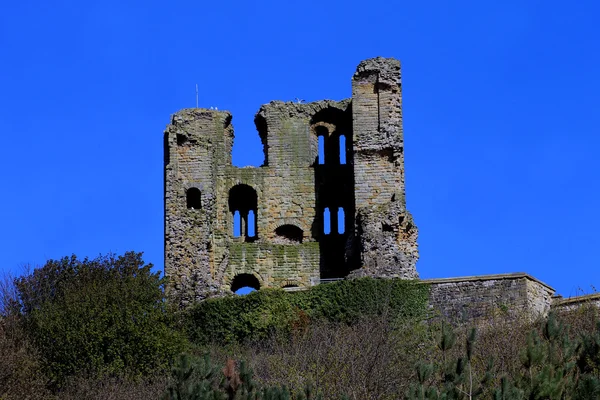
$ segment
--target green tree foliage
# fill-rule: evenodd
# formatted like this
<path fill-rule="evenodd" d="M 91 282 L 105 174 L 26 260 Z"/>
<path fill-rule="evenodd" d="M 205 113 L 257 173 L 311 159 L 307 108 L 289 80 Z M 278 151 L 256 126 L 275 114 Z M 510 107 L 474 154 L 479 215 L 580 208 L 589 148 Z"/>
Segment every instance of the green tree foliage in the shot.
<path fill-rule="evenodd" d="M 569 393 L 573 393 L 577 382 L 578 372 L 576 366 L 576 356 L 577 344 L 570 340 L 566 328 L 558 322 L 554 314 L 550 314 L 543 327 L 541 337 L 534 331 L 528 337 L 526 348 L 521 353 L 522 372 L 515 382 L 516 387 L 521 390 L 526 398 L 563 399 Z"/>
<path fill-rule="evenodd" d="M 48 375 L 55 384 L 60 384 L 67 376 L 82 372 L 95 375 L 122 373 L 130 375 L 144 374 L 164 365 L 176 354 L 182 350 L 183 342 L 180 335 L 170 328 L 163 293 L 164 282 L 157 273 L 151 273 L 152 264 L 144 264 L 141 253 L 129 252 L 117 257 L 112 255 L 80 260 L 75 256 L 49 261 L 41 268 L 34 270 L 32 274 L 20 278 L 15 281 L 20 309 L 26 332 L 40 353 Z"/>
<path fill-rule="evenodd" d="M 210 359 L 208 355 L 201 359 L 196 358 L 186 354 L 182 354 L 172 369 L 173 382 L 169 386 L 162 400 L 219 400 L 224 398 L 224 394 L 216 390 L 218 386 L 218 369 L 211 364 Z"/>
<path fill-rule="evenodd" d="M 312 386 L 308 385 L 301 391 L 293 396 L 286 387 L 262 387 L 253 380 L 253 372 L 244 361 L 240 362 L 238 369 L 234 360 L 229 359 L 225 366 L 221 369 L 211 364 L 208 354 L 202 358 L 194 357 L 183 353 L 172 370 L 173 380 L 163 396 L 163 400 L 293 400 L 322 400 L 321 395 L 315 395 Z"/>
<path fill-rule="evenodd" d="M 581 335 L 580 351 L 577 358 L 577 365 L 582 372 L 591 374 L 593 376 L 600 377 L 600 321 L 597 324 L 597 330 L 595 335 Z"/>
<path fill-rule="evenodd" d="M 299 327 L 311 320 L 323 319 L 331 322 L 348 323 L 356 322 L 363 317 L 387 314 L 391 317 L 405 320 L 409 318 L 425 318 L 429 289 L 427 285 L 419 282 L 397 279 L 381 279 L 363 278 L 319 285 L 308 290 L 289 293 L 279 289 L 265 289 L 251 293 L 245 296 L 233 296 L 211 299 L 195 305 L 188 311 L 188 325 L 192 341 L 198 344 L 240 342 L 265 338 L 273 332 L 286 332 L 295 327 Z"/>
<path fill-rule="evenodd" d="M 510 381 L 507 377 L 502 377 L 499 388 L 495 390 L 494 395 L 494 400 L 516 400 L 523 399 L 524 394 L 523 391 L 515 387 Z"/>
<path fill-rule="evenodd" d="M 431 400 L 444 399 L 448 400 L 475 399 L 481 398 L 492 379 L 493 363 L 491 359 L 483 376 L 479 378 L 473 372 L 472 360 L 477 334 L 474 328 L 470 330 L 466 336 L 465 345 L 465 354 L 455 359 L 449 358 L 448 353 L 454 346 L 456 342 L 456 334 L 448 324 L 442 324 L 438 344 L 438 348 L 442 353 L 441 361 L 437 364 L 427 364 L 422 362 L 417 365 L 416 373 L 418 382 L 412 385 L 406 397 L 410 400 Z M 429 384 L 434 376 L 436 371 L 438 375 L 434 382 Z M 438 388 L 434 383 L 438 383 Z"/>
<path fill-rule="evenodd" d="M 574 334 L 551 313 L 540 329 L 535 329 L 530 332 L 520 354 L 520 367 L 515 375 L 502 377 L 498 381 L 492 357 L 488 357 L 488 365 L 485 371 L 478 374 L 473 367 L 473 357 L 477 336 L 474 328 L 465 335 L 464 356 L 451 353 L 456 341 L 456 336 L 451 328 L 446 324 L 441 325 L 438 347 L 439 354 L 432 363 L 420 362 L 416 368 L 416 379 L 405 397 L 411 400 L 462 399 L 492 398 L 496 400 L 523 400 L 530 399 L 559 400 L 568 399 L 579 400 L 600 398 L 600 372 L 598 368 L 600 357 L 600 322 L 595 332 L 580 332 Z"/>

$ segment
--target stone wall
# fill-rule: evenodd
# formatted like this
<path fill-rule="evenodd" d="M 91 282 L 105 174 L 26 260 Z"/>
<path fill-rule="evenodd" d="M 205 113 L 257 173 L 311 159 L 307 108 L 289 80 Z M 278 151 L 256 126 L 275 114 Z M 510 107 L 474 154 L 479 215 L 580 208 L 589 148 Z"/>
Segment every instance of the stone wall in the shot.
<path fill-rule="evenodd" d="M 430 306 L 435 315 L 455 323 L 474 322 L 490 319 L 496 316 L 519 317 L 525 315 L 532 319 L 542 316 L 546 316 L 550 310 L 554 289 L 540 281 L 525 273 L 514 273 L 510 274 L 489 275 L 455 278 L 429 279 L 424 282 L 431 284 L 430 297 Z"/>
<path fill-rule="evenodd" d="M 169 295 L 182 305 L 226 292 L 235 286 L 238 278 L 257 287 L 312 286 L 321 279 L 361 276 L 416 278 L 417 244 L 417 229 L 405 203 L 400 63 L 393 59 L 377 58 L 361 62 L 352 80 L 353 98 L 341 101 L 326 100 L 312 103 L 272 102 L 261 107 L 254 120 L 264 148 L 265 163 L 260 167 L 236 168 L 230 162 L 234 134 L 229 112 L 203 109 L 186 109 L 175 114 L 165 132 L 165 272 L 169 279 Z M 234 218 L 239 218 L 241 232 L 234 232 Z M 324 146 L 324 156 L 319 156 L 319 142 Z"/>
<path fill-rule="evenodd" d="M 416 263 L 418 259 L 417 242 L 417 230 L 411 215 L 406 209 L 404 174 L 404 148 L 402 122 L 400 62 L 396 60 L 377 58 L 360 62 L 353 79 L 353 105 L 354 184 L 356 211 L 356 233 L 361 251 L 360 268 L 352 272 L 352 276 L 397 277 L 411 279 L 418 278 Z"/>
<path fill-rule="evenodd" d="M 552 305 L 552 309 L 559 311 L 566 311 L 576 309 L 583 306 L 592 306 L 600 308 L 600 293 L 593 293 L 593 294 L 578 296 L 567 298 L 563 298 L 559 296 L 555 297 Z"/>
<path fill-rule="evenodd" d="M 418 279 L 416 265 L 419 255 L 417 243 L 418 229 L 406 206 L 401 77 L 399 60 L 378 57 L 360 62 L 352 79 L 352 98 L 340 101 L 325 100 L 306 104 L 275 101 L 261 106 L 255 117 L 256 127 L 264 148 L 264 164 L 260 167 L 239 168 L 232 165 L 231 154 L 234 136 L 231 114 L 225 110 L 185 109 L 173 115 L 164 135 L 165 229 L 165 273 L 169 279 L 168 293 L 181 306 L 246 285 L 256 287 L 284 287 L 288 290 L 297 290 L 318 284 L 321 280 L 363 276 Z M 532 318 L 547 314 L 550 309 L 567 310 L 586 304 L 600 305 L 600 294 L 565 299 L 552 297 L 554 289 L 524 273 L 426 280 L 431 284 L 431 307 L 439 316 L 458 322 L 486 319 L 496 315 L 518 316 L 524 313 Z"/>

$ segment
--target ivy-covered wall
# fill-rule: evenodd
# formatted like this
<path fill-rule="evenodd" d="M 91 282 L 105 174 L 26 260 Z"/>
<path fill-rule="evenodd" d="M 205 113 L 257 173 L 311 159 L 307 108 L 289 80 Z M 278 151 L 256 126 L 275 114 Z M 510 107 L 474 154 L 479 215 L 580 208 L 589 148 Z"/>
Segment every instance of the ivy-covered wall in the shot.
<path fill-rule="evenodd" d="M 303 291 L 289 292 L 279 289 L 266 289 L 254 292 L 244 296 L 232 296 L 210 299 L 190 307 L 186 312 L 190 336 L 196 344 L 205 344 L 210 342 L 223 343 L 261 339 L 274 332 L 287 332 L 295 328 L 301 328 L 310 321 L 321 319 L 334 322 L 351 323 L 365 317 L 377 315 L 387 315 L 391 318 L 424 318 L 427 312 L 429 289 L 428 285 L 418 281 L 395 279 L 360 278 L 319 285 Z"/>

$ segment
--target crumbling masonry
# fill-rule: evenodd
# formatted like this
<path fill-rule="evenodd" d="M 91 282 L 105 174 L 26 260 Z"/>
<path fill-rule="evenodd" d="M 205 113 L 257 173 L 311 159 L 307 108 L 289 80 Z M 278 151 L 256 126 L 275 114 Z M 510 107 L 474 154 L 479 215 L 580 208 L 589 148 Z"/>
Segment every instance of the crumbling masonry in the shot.
<path fill-rule="evenodd" d="M 195 108 L 183 110 L 175 114 L 164 135 L 165 176 L 165 273 L 169 278 L 171 295 L 182 305 L 220 293 L 234 291 L 241 287 L 309 287 L 325 279 L 361 276 L 417 278 L 417 229 L 410 213 L 406 210 L 401 96 L 400 63 L 396 59 L 376 58 L 361 62 L 352 78 L 352 98 L 341 101 L 326 100 L 312 103 L 272 102 L 261 107 L 255 117 L 255 123 L 264 148 L 264 164 L 260 167 L 235 168 L 230 161 L 234 136 L 230 112 Z"/>
<path fill-rule="evenodd" d="M 407 208 L 405 198 L 400 63 L 393 59 L 375 58 L 360 63 L 352 79 L 352 98 L 338 102 L 327 100 L 307 104 L 274 102 L 262 106 L 254 118 L 264 149 L 264 166 L 240 168 L 232 166 L 231 153 L 234 136 L 230 112 L 195 108 L 183 110 L 174 115 L 164 134 L 165 177 L 165 272 L 169 279 L 169 297 L 181 306 L 215 295 L 234 292 L 241 287 L 289 287 L 306 288 L 330 279 L 366 276 L 417 279 L 417 229 Z M 515 273 L 426 280 L 430 288 L 429 308 L 437 315 L 449 321 L 475 323 L 498 315 L 535 318 L 546 315 L 551 310 L 571 309 L 586 304 L 600 306 L 600 294 L 563 299 L 548 285 L 525 273 Z"/>

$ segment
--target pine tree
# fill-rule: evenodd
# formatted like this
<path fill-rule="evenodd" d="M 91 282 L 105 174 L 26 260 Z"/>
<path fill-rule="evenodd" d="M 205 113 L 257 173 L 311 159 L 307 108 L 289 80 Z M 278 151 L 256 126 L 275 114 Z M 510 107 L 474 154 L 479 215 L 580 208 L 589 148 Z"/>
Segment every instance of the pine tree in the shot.
<path fill-rule="evenodd" d="M 417 365 L 417 383 L 411 386 L 406 396 L 408 400 L 448 400 L 477 399 L 483 394 L 492 380 L 493 360 L 489 360 L 484 376 L 480 379 L 473 375 L 472 362 L 477 336 L 475 328 L 471 329 L 466 336 L 465 356 L 450 361 L 448 354 L 456 342 L 456 335 L 449 325 L 443 323 L 437 348 L 442 352 L 442 360 L 439 366 L 421 363 Z M 440 371 L 439 380 L 442 386 L 438 388 L 427 384 L 436 370 Z"/>
<path fill-rule="evenodd" d="M 510 381 L 507 377 L 502 377 L 501 380 L 500 388 L 496 389 L 494 393 L 494 400 L 524 400 L 524 395 L 523 391 L 515 387 Z"/>
<path fill-rule="evenodd" d="M 433 364 L 419 363 L 416 368 L 418 382 L 416 385 L 412 385 L 407 394 L 406 398 L 409 400 L 436 400 L 439 398 L 437 389 L 434 387 L 429 387 L 425 384 L 432 376 L 435 368 Z"/>
<path fill-rule="evenodd" d="M 226 395 L 214 389 L 216 376 L 216 369 L 212 365 L 208 354 L 201 359 L 196 358 L 186 354 L 182 354 L 172 369 L 172 373 L 174 381 L 168 388 L 162 400 L 222 400 L 226 399 Z"/>

